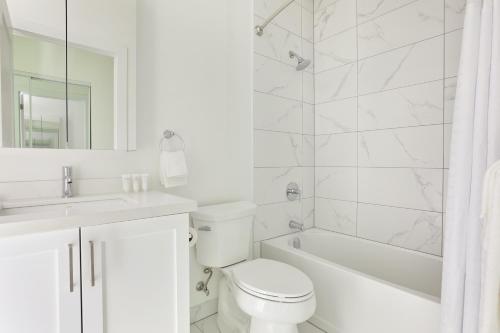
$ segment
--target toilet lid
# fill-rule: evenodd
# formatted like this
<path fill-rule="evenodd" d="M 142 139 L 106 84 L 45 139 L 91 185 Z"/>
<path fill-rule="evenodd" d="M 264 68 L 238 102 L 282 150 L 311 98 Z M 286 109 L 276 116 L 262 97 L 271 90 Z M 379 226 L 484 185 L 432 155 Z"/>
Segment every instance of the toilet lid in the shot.
<path fill-rule="evenodd" d="M 287 264 L 267 259 L 258 259 L 235 266 L 233 270 L 233 278 L 235 283 L 244 290 L 254 295 L 268 299 L 273 299 L 275 298 L 300 301 L 313 292 L 313 285 L 308 276 L 296 268 Z"/>

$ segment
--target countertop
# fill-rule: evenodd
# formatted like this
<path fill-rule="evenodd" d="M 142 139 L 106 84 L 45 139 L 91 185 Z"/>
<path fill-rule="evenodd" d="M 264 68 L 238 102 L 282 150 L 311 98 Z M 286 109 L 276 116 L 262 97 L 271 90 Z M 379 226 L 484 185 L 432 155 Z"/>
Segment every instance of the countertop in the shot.
<path fill-rule="evenodd" d="M 66 199 L 58 199 L 54 198 L 6 201 L 1 203 L 0 216 L 0 239 L 19 235 L 99 225 L 162 216 L 189 213 L 197 210 L 197 202 L 192 200 L 160 192 L 152 192 L 132 194 L 116 194 L 93 196 L 83 196 Z M 14 210 L 18 208 L 24 209 L 37 206 L 42 207 L 40 211 L 22 214 L 2 215 L 2 211 Z M 98 203 L 103 201 L 102 205 L 97 204 L 97 208 L 92 208 L 92 203 Z M 49 207 L 58 207 L 53 210 Z M 111 203 L 106 206 L 107 202 Z"/>

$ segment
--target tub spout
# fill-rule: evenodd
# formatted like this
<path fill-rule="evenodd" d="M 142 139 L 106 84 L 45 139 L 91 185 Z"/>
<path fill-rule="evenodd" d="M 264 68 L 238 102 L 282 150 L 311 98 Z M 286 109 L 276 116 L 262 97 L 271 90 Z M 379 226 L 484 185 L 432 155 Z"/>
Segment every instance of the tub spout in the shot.
<path fill-rule="evenodd" d="M 289 223 L 289 228 L 293 230 L 304 231 L 304 224 L 302 223 L 297 222 L 293 220 L 292 219 Z"/>

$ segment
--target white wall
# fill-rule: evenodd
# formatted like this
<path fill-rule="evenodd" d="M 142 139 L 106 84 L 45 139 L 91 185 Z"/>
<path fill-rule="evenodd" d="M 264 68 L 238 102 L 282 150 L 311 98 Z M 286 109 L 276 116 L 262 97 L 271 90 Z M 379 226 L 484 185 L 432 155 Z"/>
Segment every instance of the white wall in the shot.
<path fill-rule="evenodd" d="M 127 172 L 149 172 L 153 174 L 154 186 L 158 187 L 157 167 L 158 163 L 158 144 L 164 129 L 170 128 L 181 134 L 186 142 L 190 174 L 189 185 L 181 189 L 169 191 L 199 200 L 200 204 L 216 203 L 228 200 L 252 199 L 252 138 L 251 115 L 252 65 L 251 52 L 251 3 L 246 1 L 236 3 L 232 0 L 220 2 L 208 2 L 200 0 L 179 1 L 143 0 L 138 2 L 138 53 L 137 152 L 32 150 L 0 149 L 0 199 L 60 195 L 61 178 L 61 167 L 66 164 L 75 166 L 76 186 L 80 193 L 120 191 L 120 174 Z M 193 305 L 217 297 L 214 288 L 209 298 L 193 291 Z M 201 278 L 201 268 L 192 261 L 193 281 Z M 211 287 L 216 286 L 217 282 L 212 280 Z"/>
<path fill-rule="evenodd" d="M 166 129 L 173 129 L 185 139 L 187 154 L 190 186 L 172 192 L 199 200 L 200 205 L 234 200 L 251 199 L 252 191 L 251 73 L 251 10 L 249 1 L 236 3 L 232 0 L 211 2 L 200 0 L 178 1 L 144 0 L 139 4 L 138 27 L 138 69 L 138 97 L 140 110 L 155 110 L 148 116 L 149 128 L 146 134 L 155 155 L 161 133 Z M 217 278 L 210 282 L 211 295 L 207 298 L 203 293 L 192 291 L 191 302 L 195 305 L 217 297 Z M 191 284 L 194 290 L 195 283 L 206 277 L 192 255 Z"/>

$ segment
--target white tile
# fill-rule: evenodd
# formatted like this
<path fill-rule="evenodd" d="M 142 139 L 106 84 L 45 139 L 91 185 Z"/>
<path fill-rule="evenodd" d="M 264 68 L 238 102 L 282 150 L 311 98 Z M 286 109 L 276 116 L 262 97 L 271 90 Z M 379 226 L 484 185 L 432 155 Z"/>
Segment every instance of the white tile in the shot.
<path fill-rule="evenodd" d="M 430 0 L 420 0 L 368 22 L 358 26 L 358 50 L 360 58 L 368 57 L 389 50 L 443 34 L 443 28 L 444 10 L 442 1 Z"/>
<path fill-rule="evenodd" d="M 442 123 L 443 119 L 443 80 L 439 81 L 372 94 L 361 96 L 359 97 L 358 106 L 359 113 L 358 124 L 360 131 L 378 129 L 434 124 Z"/>
<path fill-rule="evenodd" d="M 216 313 L 217 313 L 218 305 L 217 299 L 212 299 L 207 301 L 200 304 L 196 305 L 190 307 L 190 323 L 193 323 L 199 321 L 208 317 Z"/>
<path fill-rule="evenodd" d="M 350 201 L 357 201 L 357 168 L 353 167 L 317 167 L 315 174 L 315 189 L 316 197 Z"/>
<path fill-rule="evenodd" d="M 308 322 L 305 322 L 298 325 L 299 333 L 323 333 L 326 332 L 314 326 Z"/>
<path fill-rule="evenodd" d="M 313 13 L 314 11 L 314 0 L 302 0 L 301 3 L 302 8 L 310 13 Z"/>
<path fill-rule="evenodd" d="M 341 201 L 318 198 L 316 198 L 315 211 L 316 226 L 320 228 L 345 234 L 355 235 L 356 231 L 356 208 L 357 204 L 354 202 Z"/>
<path fill-rule="evenodd" d="M 276 60 L 254 54 L 254 90 L 274 95 L 298 100 L 302 100 L 302 73 L 296 71 L 295 67 L 284 64 Z"/>
<path fill-rule="evenodd" d="M 353 28 L 323 40 L 315 43 L 315 71 L 318 73 L 330 69 L 355 62 L 357 60 L 356 37 L 356 28 Z"/>
<path fill-rule="evenodd" d="M 445 216 L 446 216 L 447 204 L 448 184 L 449 174 L 449 170 L 447 169 L 443 169 L 443 209 L 444 213 L 443 218 L 443 222 L 445 222 L 446 221 Z"/>
<path fill-rule="evenodd" d="M 296 133 L 302 133 L 302 107 L 301 102 L 258 92 L 254 92 L 254 107 L 254 128 L 258 129 Z"/>
<path fill-rule="evenodd" d="M 443 70 L 443 35 L 432 39 L 384 53 L 364 60 L 359 63 L 359 94 L 365 94 L 395 88 L 437 80 L 442 78 Z"/>
<path fill-rule="evenodd" d="M 301 158 L 302 135 L 255 130 L 254 135 L 255 144 L 254 145 L 254 163 L 256 167 L 283 167 L 298 166 Z"/>
<path fill-rule="evenodd" d="M 287 202 L 286 191 L 287 185 L 290 183 L 296 183 L 300 186 L 302 177 L 301 168 L 299 167 L 293 167 L 289 168 L 254 168 L 254 199 L 257 204 L 264 204 L 284 202 Z"/>
<path fill-rule="evenodd" d="M 318 104 L 332 101 L 356 96 L 357 90 L 357 69 L 356 64 L 350 64 L 316 74 L 315 79 L 315 102 Z"/>
<path fill-rule="evenodd" d="M 302 41 L 302 57 L 311 61 L 311 63 L 305 70 L 305 72 L 314 73 L 315 63 L 314 54 L 315 52 L 313 43 L 304 39 Z"/>
<path fill-rule="evenodd" d="M 217 315 L 213 315 L 209 317 L 196 323 L 195 324 L 198 329 L 203 333 L 220 333 L 220 331 L 217 324 Z"/>
<path fill-rule="evenodd" d="M 261 242 L 254 242 L 253 247 L 253 257 L 254 259 L 261 258 Z"/>
<path fill-rule="evenodd" d="M 356 130 L 357 116 L 357 98 L 350 98 L 342 100 L 316 105 L 316 110 L 315 114 L 316 120 L 316 135 L 339 133 L 351 132 Z"/>
<path fill-rule="evenodd" d="M 290 220 L 300 221 L 302 214 L 300 201 L 296 201 L 290 202 L 258 206 L 254 227 L 254 241 L 259 241 L 287 234 L 291 232 L 288 224 Z"/>
<path fill-rule="evenodd" d="M 314 226 L 315 208 L 315 199 L 313 198 L 309 198 L 305 199 L 301 199 L 302 218 L 302 223 L 304 223 L 305 228 L 311 228 Z"/>
<path fill-rule="evenodd" d="M 313 136 L 307 135 L 303 135 L 302 138 L 301 150 L 301 154 L 299 163 L 301 166 L 305 166 L 314 167 L 315 159 L 315 137 Z"/>
<path fill-rule="evenodd" d="M 314 196 L 315 188 L 315 168 L 313 167 L 301 167 L 301 180 L 299 184 L 301 184 L 302 193 L 301 198 L 305 199 L 310 198 Z"/>
<path fill-rule="evenodd" d="M 322 135 L 316 137 L 316 152 L 315 156 L 316 160 L 316 166 L 355 166 L 357 158 L 357 133 L 346 133 L 344 134 Z"/>
<path fill-rule="evenodd" d="M 436 255 L 441 255 L 442 231 L 442 214 L 438 213 L 373 205 L 359 204 L 358 209 L 357 232 L 358 236 L 364 238 L 409 249 Z"/>
<path fill-rule="evenodd" d="M 254 35 L 254 51 L 259 54 L 272 58 L 291 65 L 295 65 L 296 61 L 294 59 L 290 59 L 289 54 L 290 50 L 300 54 L 302 53 L 302 41 L 300 37 L 272 23 L 266 27 L 262 36 Z M 256 16 L 255 19 L 256 24 L 261 24 L 264 20 Z"/>
<path fill-rule="evenodd" d="M 458 29 L 463 27 L 464 23 L 465 10 L 466 6 L 466 0 L 445 0 L 445 31 L 447 32 Z"/>
<path fill-rule="evenodd" d="M 450 151 L 451 145 L 452 125 L 453 124 L 445 124 L 444 127 L 444 168 L 449 168 Z"/>
<path fill-rule="evenodd" d="M 194 324 L 192 325 L 191 325 L 190 329 L 190 333 L 204 333 Z"/>
<path fill-rule="evenodd" d="M 311 42 L 315 41 L 314 40 L 314 17 L 313 12 L 306 9 L 307 10 L 302 10 L 302 38 L 303 38 Z"/>
<path fill-rule="evenodd" d="M 310 104 L 314 104 L 315 102 L 314 81 L 314 75 L 311 73 L 303 71 L 303 101 Z"/>
<path fill-rule="evenodd" d="M 278 25 L 285 29 L 290 31 L 299 36 L 301 35 L 301 18 L 302 14 L 301 11 L 301 7 L 296 1 L 282 11 L 276 18 L 273 19 L 273 23 Z M 270 0 L 254 0 L 254 13 L 262 18 L 266 19 L 269 17 L 282 5 L 282 1 Z"/>
<path fill-rule="evenodd" d="M 303 103 L 302 125 L 302 133 L 305 134 L 310 135 L 314 135 L 315 133 L 315 109 L 314 105 L 305 103 Z"/>
<path fill-rule="evenodd" d="M 334 4 L 337 0 L 314 0 L 314 11 L 318 11 L 330 5 Z"/>
<path fill-rule="evenodd" d="M 459 66 L 461 49 L 462 39 L 462 34 L 463 30 L 457 30 L 452 32 L 445 35 L 445 77 L 453 77 L 457 75 Z"/>
<path fill-rule="evenodd" d="M 358 171 L 358 197 L 360 202 L 391 206 L 405 208 L 426 210 L 438 212 L 442 212 L 442 169 L 436 169 L 396 168 L 360 168 Z"/>
<path fill-rule="evenodd" d="M 431 126 L 420 126 L 396 129 L 371 131 L 359 133 L 358 138 L 358 165 L 364 167 L 411 167 L 434 168 L 441 168 L 443 164 L 443 125 L 433 125 Z"/>
<path fill-rule="evenodd" d="M 455 104 L 456 93 L 457 83 L 457 77 L 452 77 L 454 78 L 449 78 L 445 79 L 444 98 L 444 121 L 447 123 L 451 123 L 453 120 L 453 115 Z"/>
<path fill-rule="evenodd" d="M 356 1 L 348 0 L 337 0 L 326 6 L 315 10 L 314 17 L 314 40 L 317 42 L 356 25 Z"/>
<path fill-rule="evenodd" d="M 403 6 L 410 3 L 414 2 L 416 0 L 357 0 L 357 13 L 359 22 L 365 22 L 395 9 Z"/>

